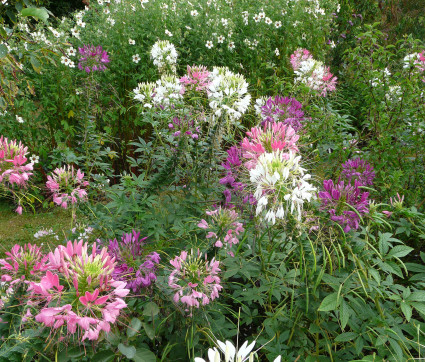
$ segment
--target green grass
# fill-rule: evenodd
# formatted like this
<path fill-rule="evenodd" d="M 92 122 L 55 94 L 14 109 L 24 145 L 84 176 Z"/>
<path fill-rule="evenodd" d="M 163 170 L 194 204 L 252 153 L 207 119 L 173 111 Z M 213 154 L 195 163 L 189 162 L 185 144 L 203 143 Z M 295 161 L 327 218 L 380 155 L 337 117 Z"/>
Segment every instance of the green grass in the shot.
<path fill-rule="evenodd" d="M 60 208 L 55 208 L 49 211 L 45 211 L 39 210 L 35 213 L 27 212 L 19 215 L 14 212 L 10 204 L 4 202 L 0 202 L 0 257 L 4 257 L 4 252 L 10 250 L 13 245 L 18 244 L 22 245 L 26 243 L 30 243 L 39 245 L 42 243 L 48 248 L 60 244 L 64 239 L 64 233 L 68 232 L 70 228 L 71 216 L 71 211 Z M 41 229 L 52 229 L 59 238 L 58 241 L 53 235 L 35 239 L 34 234 Z"/>

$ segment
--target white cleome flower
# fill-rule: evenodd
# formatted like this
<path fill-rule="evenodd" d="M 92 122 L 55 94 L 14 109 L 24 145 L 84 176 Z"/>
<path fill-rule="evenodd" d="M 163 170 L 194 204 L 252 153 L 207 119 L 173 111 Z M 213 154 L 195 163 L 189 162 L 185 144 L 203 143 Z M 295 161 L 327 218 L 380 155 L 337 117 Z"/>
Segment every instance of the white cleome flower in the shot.
<path fill-rule="evenodd" d="M 289 212 L 299 221 L 301 220 L 303 205 L 305 201 L 310 202 L 315 196 L 316 188 L 307 182 L 311 177 L 300 165 L 301 156 L 296 156 L 294 152 L 286 153 L 280 152 L 266 153 L 262 154 L 259 158 L 256 167 L 250 170 L 250 180 L 255 188 L 254 197 L 257 201 L 256 215 L 259 215 L 265 211 L 264 219 L 274 225 L 277 219 L 285 220 Z"/>
<path fill-rule="evenodd" d="M 176 65 L 178 54 L 173 44 L 166 40 L 164 41 L 157 41 L 153 46 L 150 53 L 153 60 L 153 64 L 157 66 L 160 73 L 175 73 L 176 69 Z"/>

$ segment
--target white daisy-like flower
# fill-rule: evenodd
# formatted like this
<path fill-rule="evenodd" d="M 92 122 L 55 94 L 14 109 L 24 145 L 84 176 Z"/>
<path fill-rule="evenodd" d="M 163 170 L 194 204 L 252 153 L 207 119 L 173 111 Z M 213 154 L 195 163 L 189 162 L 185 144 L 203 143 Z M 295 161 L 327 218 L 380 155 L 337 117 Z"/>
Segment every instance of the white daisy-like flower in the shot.
<path fill-rule="evenodd" d="M 197 10 L 193 10 L 190 12 L 191 16 L 195 17 L 199 15 L 198 11 Z"/>
<path fill-rule="evenodd" d="M 24 123 L 25 122 L 23 118 L 17 115 L 16 114 L 16 119 L 18 123 Z"/>
<path fill-rule="evenodd" d="M 166 29 L 165 32 L 166 35 L 170 37 L 174 36 L 173 35 L 170 31 Z"/>
<path fill-rule="evenodd" d="M 35 154 L 31 155 L 30 160 L 31 163 L 35 164 L 39 162 L 39 156 L 37 155 L 33 155 Z"/>
<path fill-rule="evenodd" d="M 264 19 L 266 17 L 265 12 L 260 12 L 258 15 L 260 19 Z"/>
<path fill-rule="evenodd" d="M 221 22 L 224 27 L 227 27 L 228 25 L 228 20 L 224 18 L 221 18 Z"/>
<path fill-rule="evenodd" d="M 130 45 L 135 45 L 135 40 L 131 39 L 128 40 L 128 41 Z"/>
<path fill-rule="evenodd" d="M 207 41 L 206 43 L 206 47 L 209 49 L 211 49 L 213 46 L 213 42 L 211 41 Z"/>
<path fill-rule="evenodd" d="M 76 49 L 75 49 L 72 47 L 68 48 L 66 51 L 66 55 L 67 53 L 68 57 L 74 56 L 78 53 L 76 53 Z"/>
<path fill-rule="evenodd" d="M 228 43 L 228 47 L 231 51 L 235 49 L 235 45 L 233 41 L 232 41 Z"/>
<path fill-rule="evenodd" d="M 281 27 L 282 26 L 282 22 L 280 21 L 276 21 L 274 25 L 275 25 L 275 29 L 276 27 L 277 29 Z"/>
<path fill-rule="evenodd" d="M 274 51 L 276 56 L 279 56 L 280 54 L 278 47 L 277 49 L 276 47 L 275 51 Z"/>
<path fill-rule="evenodd" d="M 137 64 L 141 59 L 139 55 L 140 54 L 136 54 L 132 56 L 132 58 L 133 62 Z"/>
<path fill-rule="evenodd" d="M 265 18 L 265 23 L 268 25 L 272 24 L 274 22 L 268 17 Z"/>
<path fill-rule="evenodd" d="M 254 15 L 253 19 L 257 24 L 261 19 L 257 13 L 256 15 Z"/>
<path fill-rule="evenodd" d="M 225 39 L 226 38 L 222 35 L 221 35 L 217 38 L 217 42 L 219 43 L 223 43 Z"/>
<path fill-rule="evenodd" d="M 79 19 L 76 21 L 77 26 L 84 28 L 85 28 L 86 24 L 86 23 Z"/>

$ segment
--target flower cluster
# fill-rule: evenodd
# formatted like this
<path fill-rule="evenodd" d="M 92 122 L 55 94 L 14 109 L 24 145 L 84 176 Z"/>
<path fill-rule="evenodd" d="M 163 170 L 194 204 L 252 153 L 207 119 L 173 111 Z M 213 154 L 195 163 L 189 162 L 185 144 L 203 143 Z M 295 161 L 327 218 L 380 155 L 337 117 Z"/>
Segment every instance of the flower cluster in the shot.
<path fill-rule="evenodd" d="M 156 84 L 154 83 L 149 83 L 145 82 L 143 83 L 139 83 L 137 87 L 133 90 L 134 95 L 133 98 L 141 103 L 142 103 L 144 108 L 152 108 L 154 104 L 153 105 L 153 100 L 154 92 Z"/>
<path fill-rule="evenodd" d="M 188 307 L 192 307 L 199 308 L 201 304 L 206 305 L 219 296 L 219 293 L 222 289 L 218 275 L 219 270 L 219 262 L 213 258 L 211 261 L 201 259 L 203 254 L 198 251 L 196 255 L 192 249 L 190 255 L 185 251 L 181 252 L 180 256 L 176 256 L 170 263 L 174 268 L 169 277 L 168 284 L 174 291 L 174 295 L 173 299 L 175 303 L 181 302 Z"/>
<path fill-rule="evenodd" d="M 84 70 L 88 73 L 96 71 L 104 71 L 108 68 L 104 65 L 110 62 L 108 54 L 105 50 L 103 50 L 102 46 L 85 45 L 81 48 L 79 48 L 79 52 L 82 57 L 80 58 L 78 66 L 79 70 Z"/>
<path fill-rule="evenodd" d="M 192 91 L 194 90 L 198 92 L 207 92 L 210 84 L 210 73 L 205 66 L 194 66 L 190 67 L 188 64 L 187 69 L 187 74 L 180 79 L 181 84 L 184 86 L 185 91 Z"/>
<path fill-rule="evenodd" d="M 244 158 L 249 160 L 243 165 L 249 170 L 256 166 L 258 158 L 265 152 L 271 153 L 275 151 L 285 151 L 287 156 L 289 151 L 297 152 L 298 150 L 296 143 L 298 141 L 299 137 L 291 126 L 288 126 L 281 122 L 273 123 L 267 123 L 261 128 L 256 126 L 246 133 L 248 137 L 244 138 L 241 144 L 242 154 Z"/>
<path fill-rule="evenodd" d="M 35 279 L 41 273 L 47 269 L 46 260 L 47 262 L 47 256 L 43 255 L 39 247 L 31 244 L 25 244 L 23 247 L 17 244 L 12 247 L 11 252 L 6 252 L 6 259 L 0 259 L 0 263 L 2 272 L 1 279 L 2 282 L 10 282 L 11 285 L 21 282 L 27 283 L 30 281 Z"/>
<path fill-rule="evenodd" d="M 297 132 L 303 127 L 304 115 L 301 103 L 294 98 L 284 97 L 277 95 L 277 96 L 268 98 L 262 106 L 260 110 L 260 115 L 263 120 L 262 124 L 268 123 L 281 122 L 285 125 L 289 125 Z"/>
<path fill-rule="evenodd" d="M 290 62 L 296 75 L 295 82 L 299 82 L 305 84 L 311 89 L 318 92 L 322 96 L 326 96 L 328 92 L 334 91 L 336 88 L 337 77 L 330 73 L 329 67 L 323 65 L 323 63 L 314 59 L 307 49 L 297 49 L 291 56 Z"/>
<path fill-rule="evenodd" d="M 163 108 L 169 108 L 176 105 L 182 104 L 184 88 L 180 83 L 179 79 L 174 76 L 163 75 L 160 79 L 156 81 L 154 92 L 152 95 L 152 99 L 153 105 Z"/>
<path fill-rule="evenodd" d="M 239 215 L 235 210 L 219 207 L 212 211 L 206 211 L 206 214 L 212 218 L 210 223 L 203 219 L 197 226 L 208 231 L 206 238 L 211 239 L 216 247 L 220 248 L 224 247 L 229 250 L 234 245 L 238 244 L 239 240 L 238 238 L 244 231 L 243 225 L 238 221 Z"/>
<path fill-rule="evenodd" d="M 410 69 L 412 68 L 417 70 L 420 72 L 425 72 L 425 51 L 424 51 L 420 53 L 414 53 L 406 55 L 403 60 L 403 68 L 406 69 Z"/>
<path fill-rule="evenodd" d="M 222 116 L 227 117 L 228 122 L 231 123 L 241 118 L 248 108 L 251 100 L 251 96 L 248 92 L 248 84 L 242 75 L 233 73 L 227 68 L 214 67 L 213 71 L 210 75 L 211 82 L 209 86 L 208 98 L 209 100 L 209 105 L 216 116 L 220 117 Z"/>
<path fill-rule="evenodd" d="M 83 201 L 87 200 L 87 193 L 84 188 L 89 185 L 89 181 L 84 181 L 84 174 L 79 168 L 76 173 L 73 166 L 69 165 L 65 167 L 55 169 L 52 175 L 48 175 L 46 185 L 52 195 L 54 203 L 66 209 L 68 207 L 68 203 L 74 204 L 78 202 L 78 200 Z"/>
<path fill-rule="evenodd" d="M 135 293 L 139 293 L 141 289 L 150 286 L 156 279 L 155 273 L 160 260 L 159 253 L 153 252 L 147 255 L 143 247 L 146 238 L 140 238 L 140 233 L 133 230 L 132 233 L 123 234 L 120 243 L 116 239 L 110 240 L 107 246 L 108 252 L 111 256 L 115 257 L 116 263 L 112 276 L 114 279 L 126 282 L 126 288 L 131 289 Z"/>
<path fill-rule="evenodd" d="M 251 184 L 255 187 L 254 197 L 257 201 L 256 215 L 266 211 L 265 220 L 275 224 L 276 219 L 280 219 L 285 220 L 290 213 L 298 220 L 301 220 L 304 201 L 310 202 L 316 192 L 316 188 L 311 185 L 308 181 L 311 177 L 300 165 L 301 156 L 297 156 L 294 152 L 290 151 L 289 154 L 281 151 L 275 151 L 271 153 L 264 153 L 258 158 L 256 166 L 249 171 Z"/>
<path fill-rule="evenodd" d="M 95 242 L 92 248 L 82 241 L 73 243 L 69 241 L 66 246 L 60 246 L 49 254 L 49 269 L 39 282 L 31 282 L 28 288 L 33 305 L 38 305 L 39 311 L 35 317 L 36 321 L 52 329 L 52 336 L 66 326 L 68 335 L 73 335 L 77 334 L 82 342 L 86 339 L 97 340 L 102 332 L 109 333 L 112 324 L 116 323 L 122 309 L 127 306 L 122 298 L 128 294 L 129 290 L 125 288 L 126 282 L 116 281 L 111 277 L 115 266 L 115 259 L 110 257 L 105 247 L 98 253 Z"/>
<path fill-rule="evenodd" d="M 359 181 L 355 180 L 353 185 L 349 183 L 345 183 L 341 180 L 336 184 L 331 180 L 324 180 L 324 191 L 319 192 L 319 197 L 321 201 L 321 209 L 327 211 L 329 214 L 331 219 L 339 224 L 343 227 L 344 232 L 348 232 L 352 229 L 357 230 L 359 227 L 360 217 L 370 212 L 368 206 L 369 206 L 368 193 L 361 190 Z"/>
<path fill-rule="evenodd" d="M 158 66 L 158 71 L 162 74 L 170 73 L 173 74 L 176 72 L 176 64 L 178 55 L 176 50 L 173 44 L 166 40 L 164 41 L 157 41 L 153 46 L 150 53 L 153 60 L 154 65 Z"/>
<path fill-rule="evenodd" d="M 343 169 L 341 173 L 341 176 L 347 179 L 349 183 L 353 184 L 356 179 L 360 185 L 365 186 L 373 186 L 373 181 L 375 177 L 375 173 L 372 166 L 366 161 L 359 158 L 351 159 L 345 162 L 342 166 Z"/>
<path fill-rule="evenodd" d="M 11 185 L 16 185 L 20 187 L 25 187 L 33 169 L 33 163 L 27 163 L 26 155 L 28 154 L 27 147 L 24 147 L 20 141 L 18 145 L 17 140 L 10 141 L 2 136 L 0 136 L 0 183 L 7 183 Z"/>
<path fill-rule="evenodd" d="M 187 117 L 181 118 L 175 116 L 168 126 L 169 130 L 173 132 L 173 137 L 179 137 L 188 136 L 194 139 L 198 139 L 201 131 L 200 127 L 196 125 L 195 121 L 192 119 L 187 119 Z"/>

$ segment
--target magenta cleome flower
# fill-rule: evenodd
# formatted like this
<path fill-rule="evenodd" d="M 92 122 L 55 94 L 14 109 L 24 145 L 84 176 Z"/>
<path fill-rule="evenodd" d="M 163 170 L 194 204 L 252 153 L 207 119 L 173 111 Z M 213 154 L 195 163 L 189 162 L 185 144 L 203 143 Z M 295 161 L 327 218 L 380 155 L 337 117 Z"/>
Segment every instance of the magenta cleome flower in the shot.
<path fill-rule="evenodd" d="M 335 185 L 332 180 L 324 180 L 324 191 L 319 192 L 319 197 L 321 200 L 321 209 L 329 212 L 331 219 L 341 225 L 346 233 L 352 229 L 357 230 L 359 226 L 360 219 L 359 215 L 362 216 L 369 213 L 369 202 L 368 197 L 369 193 L 363 191 L 358 187 L 362 185 L 355 179 L 354 186 L 349 183 L 345 185 L 344 181 L 340 181 Z"/>
<path fill-rule="evenodd" d="M 52 194 L 54 203 L 66 209 L 68 207 L 68 203 L 74 204 L 80 201 L 87 201 L 87 191 L 84 189 L 89 185 L 89 181 L 84 181 L 84 174 L 79 168 L 76 172 L 73 166 L 68 165 L 61 168 L 56 168 L 51 175 L 47 176 L 46 186 Z"/>
<path fill-rule="evenodd" d="M 353 183 L 356 179 L 360 185 L 365 186 L 369 186 L 373 185 L 373 181 L 375 177 L 375 173 L 372 166 L 366 161 L 359 158 L 351 159 L 346 162 L 342 165 L 343 171 L 342 169 L 341 175 L 348 180 L 348 183 Z"/>
<path fill-rule="evenodd" d="M 184 137 L 189 137 L 195 140 L 198 140 L 201 130 L 199 126 L 196 126 L 194 119 L 187 119 L 187 117 L 183 118 L 174 117 L 172 121 L 168 124 L 169 130 L 173 132 L 173 136 L 177 138 Z"/>
<path fill-rule="evenodd" d="M 285 97 L 277 96 L 269 98 L 261 109 L 261 115 L 263 119 L 262 126 L 267 122 L 273 123 L 276 122 L 281 122 L 285 125 L 289 125 L 297 132 L 303 127 L 304 115 L 301 103 L 294 98 Z"/>
<path fill-rule="evenodd" d="M 181 252 L 180 256 L 176 256 L 170 263 L 174 269 L 169 277 L 168 284 L 175 292 L 173 299 L 175 303 L 181 302 L 189 308 L 200 308 L 201 305 L 206 305 L 215 299 L 219 297 L 219 293 L 222 289 L 218 275 L 219 270 L 219 262 L 213 258 L 211 261 L 203 260 L 202 255 L 199 251 L 195 254 L 192 249 L 190 255 L 185 251 Z"/>
<path fill-rule="evenodd" d="M 108 54 L 105 50 L 103 50 L 102 46 L 85 45 L 81 48 L 79 48 L 79 52 L 82 56 L 79 61 L 78 67 L 80 70 L 84 70 L 88 73 L 96 71 L 104 71 L 108 68 L 104 65 L 110 62 Z"/>
<path fill-rule="evenodd" d="M 116 263 L 112 276 L 114 279 L 126 282 L 126 288 L 131 290 L 135 293 L 139 293 L 141 289 L 150 286 L 157 278 L 155 274 L 160 261 L 159 253 L 153 252 L 147 255 L 144 249 L 144 242 L 147 238 L 140 238 L 140 233 L 133 230 L 132 233 L 123 234 L 121 241 L 114 240 L 110 240 L 107 246 L 109 255 L 115 257 Z"/>

